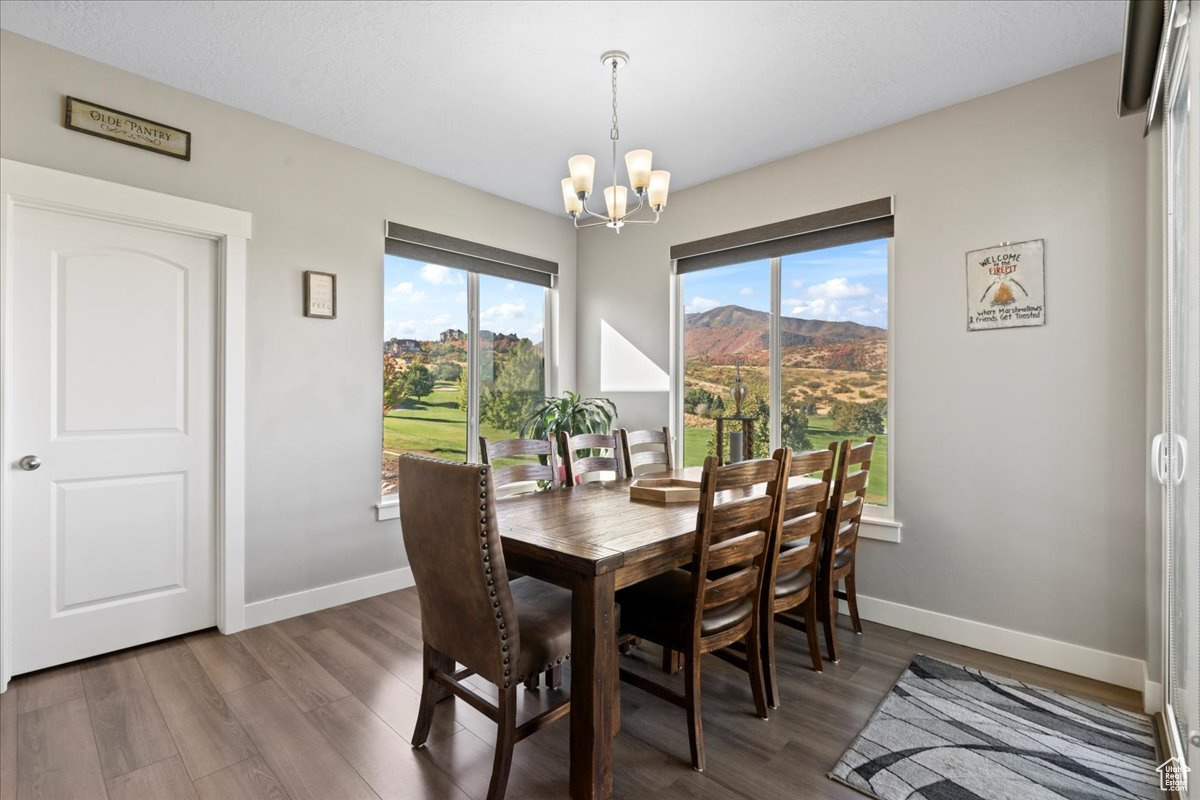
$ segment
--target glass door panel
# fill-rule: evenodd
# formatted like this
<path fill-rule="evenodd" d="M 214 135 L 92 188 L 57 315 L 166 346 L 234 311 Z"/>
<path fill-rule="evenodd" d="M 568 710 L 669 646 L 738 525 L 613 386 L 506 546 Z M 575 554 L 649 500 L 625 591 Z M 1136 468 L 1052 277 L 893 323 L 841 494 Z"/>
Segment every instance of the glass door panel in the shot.
<path fill-rule="evenodd" d="M 497 441 L 519 437 L 520 422 L 527 417 L 537 402 L 545 396 L 545 364 L 543 330 L 546 290 L 539 286 L 483 275 L 479 275 L 479 336 L 478 359 L 479 427 L 481 436 Z"/>

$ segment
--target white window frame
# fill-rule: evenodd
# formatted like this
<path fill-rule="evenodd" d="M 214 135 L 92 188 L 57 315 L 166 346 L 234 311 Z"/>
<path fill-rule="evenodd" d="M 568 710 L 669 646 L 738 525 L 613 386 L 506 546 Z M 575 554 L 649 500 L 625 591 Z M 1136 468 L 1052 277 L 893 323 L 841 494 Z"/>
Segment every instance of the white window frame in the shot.
<path fill-rule="evenodd" d="M 895 237 L 887 237 L 888 279 L 888 319 L 887 334 L 888 356 L 888 506 L 866 504 L 859 534 L 866 538 L 899 543 L 901 539 L 902 524 L 895 518 L 895 394 L 895 282 L 893 274 Z M 683 404 L 685 371 L 684 344 L 684 275 L 677 273 L 677 261 L 671 263 L 671 360 L 670 402 L 672 425 L 676 433 L 673 454 L 677 463 L 683 463 L 685 433 Z M 771 316 L 769 331 L 769 347 L 772 355 L 778 353 L 781 340 L 782 257 L 770 258 Z M 773 410 L 780 408 L 782 401 L 782 360 L 772 357 L 770 361 L 770 405 Z M 778 414 L 772 413 L 769 435 L 770 448 L 775 449 L 781 445 L 781 421 Z"/>
<path fill-rule="evenodd" d="M 467 461 L 473 463 L 479 462 L 479 411 L 478 338 L 480 327 L 479 289 L 480 285 L 480 273 L 463 269 L 467 276 L 468 335 L 467 360 L 468 403 L 467 416 Z M 546 396 L 556 396 L 558 392 L 558 319 L 557 280 L 549 287 L 543 287 L 543 328 L 544 390 Z M 398 493 L 383 495 L 375 507 L 377 522 L 399 518 Z M 383 435 L 381 418 L 380 441 Z"/>

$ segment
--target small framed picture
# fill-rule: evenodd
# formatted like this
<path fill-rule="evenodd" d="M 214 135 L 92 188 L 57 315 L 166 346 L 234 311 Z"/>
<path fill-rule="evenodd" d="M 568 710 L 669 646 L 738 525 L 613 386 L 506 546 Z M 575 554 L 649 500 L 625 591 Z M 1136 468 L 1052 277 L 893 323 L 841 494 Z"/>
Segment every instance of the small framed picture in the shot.
<path fill-rule="evenodd" d="M 304 314 L 308 317 L 335 319 L 337 310 L 336 281 L 336 274 L 313 271 L 304 271 Z"/>

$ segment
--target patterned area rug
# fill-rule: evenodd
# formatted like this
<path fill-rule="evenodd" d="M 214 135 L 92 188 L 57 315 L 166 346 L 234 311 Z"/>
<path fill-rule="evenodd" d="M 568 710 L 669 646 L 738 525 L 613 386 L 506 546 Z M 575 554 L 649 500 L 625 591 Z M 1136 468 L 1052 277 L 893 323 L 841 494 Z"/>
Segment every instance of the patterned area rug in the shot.
<path fill-rule="evenodd" d="M 1165 797 L 1159 788 L 1154 735 L 1150 718 L 918 654 L 834 768 L 830 777 L 879 800 L 1100 800 Z"/>

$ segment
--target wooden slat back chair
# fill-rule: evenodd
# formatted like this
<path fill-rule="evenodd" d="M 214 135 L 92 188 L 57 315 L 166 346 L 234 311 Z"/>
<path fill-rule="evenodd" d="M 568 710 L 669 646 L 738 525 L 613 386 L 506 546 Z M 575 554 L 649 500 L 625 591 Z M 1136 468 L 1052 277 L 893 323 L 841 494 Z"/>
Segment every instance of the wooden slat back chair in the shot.
<path fill-rule="evenodd" d="M 658 430 L 647 430 L 629 431 L 623 428 L 616 431 L 620 437 L 626 476 L 633 477 L 654 472 L 669 472 L 673 470 L 672 452 L 672 439 L 669 428 L 665 426 Z"/>
<path fill-rule="evenodd" d="M 768 487 L 770 493 L 782 491 L 778 520 L 771 545 L 772 558 L 764 581 L 761 608 L 763 617 L 762 653 L 768 702 L 771 707 L 778 707 L 780 700 L 774 654 L 774 623 L 777 615 L 781 622 L 805 630 L 814 671 L 823 671 L 817 635 L 817 610 L 820 560 L 819 556 L 826 520 L 838 444 L 832 443 L 827 449 L 793 453 L 784 483 L 788 484 L 794 478 L 821 475 L 815 482 L 783 487 Z M 803 621 L 792 616 L 798 608 Z"/>
<path fill-rule="evenodd" d="M 516 723 L 517 685 L 526 677 L 561 663 L 569 657 L 571 622 L 571 591 L 527 577 L 509 582 L 496 521 L 494 486 L 490 466 L 452 462 L 405 454 L 398 459 L 398 488 L 402 535 L 420 600 L 423 647 L 423 677 L 420 704 L 411 745 L 423 746 L 430 731 L 435 703 L 453 694 L 497 723 L 498 731 L 488 800 L 503 798 L 515 743 L 570 712 L 567 699 L 517 727 Z M 497 686 L 497 701 L 493 703 L 461 682 L 472 674 Z"/>
<path fill-rule="evenodd" d="M 751 657 L 745 660 L 757 715 L 765 719 L 768 713 L 759 654 L 761 581 L 767 566 L 771 533 L 775 521 L 778 497 L 756 487 L 777 486 L 781 471 L 786 468 L 787 450 L 779 449 L 771 459 L 759 459 L 720 466 L 716 458 L 710 455 L 704 463 L 694 551 L 689 568 L 673 570 L 618 591 L 622 631 L 684 653 L 685 689 L 683 696 L 652 680 L 622 668 L 621 679 L 687 710 L 692 765 L 697 771 L 705 768 L 701 714 L 701 656 L 743 641 Z"/>
<path fill-rule="evenodd" d="M 600 473 L 613 473 L 614 478 L 600 478 L 600 480 L 619 480 L 626 477 L 621 452 L 620 436 L 616 433 L 604 434 L 586 433 L 572 436 L 560 431 L 560 447 L 566 471 L 565 486 L 573 486 L 587 481 L 588 476 Z M 577 458 L 577 452 L 592 450 L 610 450 L 612 455 L 585 455 Z"/>
<path fill-rule="evenodd" d="M 855 634 L 862 634 L 862 629 L 857 604 L 855 581 L 856 555 L 859 528 L 864 507 L 875 437 L 870 435 L 865 443 L 853 446 L 848 439 L 841 442 L 824 535 L 819 593 L 819 609 L 825 622 L 826 643 L 830 660 L 837 662 L 840 658 L 837 640 L 837 599 L 846 599 Z M 839 581 L 845 583 L 845 592 L 838 590 Z"/>
<path fill-rule="evenodd" d="M 481 435 L 479 439 L 482 464 L 493 466 L 492 476 L 495 487 L 504 497 L 539 491 L 539 482 L 544 482 L 552 489 L 558 486 L 559 479 L 555 446 L 551 439 L 515 439 L 491 441 Z M 520 463 L 499 467 L 493 463 L 499 458 L 533 457 L 546 458 L 546 463 L 534 462 Z"/>

